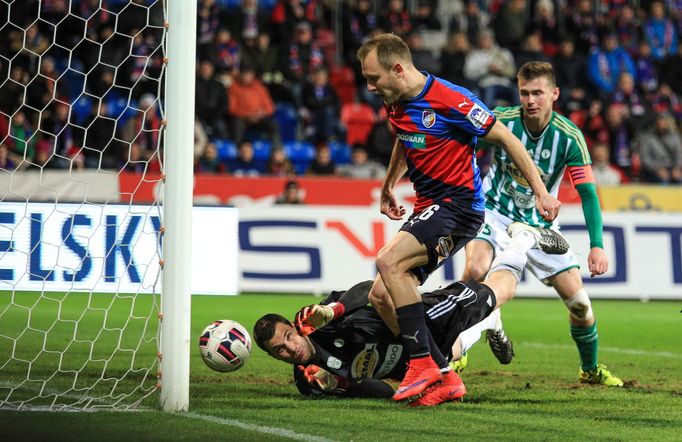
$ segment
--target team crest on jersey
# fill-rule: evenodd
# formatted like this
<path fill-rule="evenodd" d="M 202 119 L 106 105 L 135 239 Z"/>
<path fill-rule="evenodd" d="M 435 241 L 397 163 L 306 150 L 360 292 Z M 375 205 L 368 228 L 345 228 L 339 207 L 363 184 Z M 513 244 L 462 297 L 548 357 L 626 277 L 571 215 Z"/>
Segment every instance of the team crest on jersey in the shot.
<path fill-rule="evenodd" d="M 471 124 L 477 128 L 480 128 L 484 126 L 490 117 L 490 113 L 483 108 L 479 105 L 474 103 L 474 104 L 469 111 L 466 116 L 466 118 Z"/>
<path fill-rule="evenodd" d="M 427 109 L 423 111 L 422 116 L 422 122 L 424 126 L 424 127 L 429 128 L 433 127 L 436 121 L 436 114 L 434 110 L 432 109 Z"/>
<path fill-rule="evenodd" d="M 379 361 L 379 353 L 376 348 L 376 344 L 366 344 L 365 348 L 356 355 L 350 367 L 352 378 L 372 378 L 375 370 Z"/>

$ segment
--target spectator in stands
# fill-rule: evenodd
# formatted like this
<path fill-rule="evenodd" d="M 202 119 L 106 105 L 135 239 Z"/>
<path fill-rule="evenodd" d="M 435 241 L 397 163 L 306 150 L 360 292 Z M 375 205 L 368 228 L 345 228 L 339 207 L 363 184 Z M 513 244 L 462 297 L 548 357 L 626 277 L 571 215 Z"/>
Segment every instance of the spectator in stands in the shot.
<path fill-rule="evenodd" d="M 19 110 L 12 116 L 9 128 L 9 135 L 4 141 L 10 152 L 10 157 L 18 167 L 24 160 L 31 161 L 35 154 L 35 146 L 38 138 L 34 135 L 34 131 L 23 110 Z"/>
<path fill-rule="evenodd" d="M 198 6 L 197 15 L 197 43 L 199 47 L 200 54 L 206 47 L 210 46 L 214 39 L 220 24 L 220 9 L 214 0 L 201 0 Z"/>
<path fill-rule="evenodd" d="M 301 103 L 301 93 L 303 85 L 311 72 L 325 64 L 324 56 L 318 44 L 313 41 L 313 37 L 311 24 L 305 20 L 296 24 L 294 38 L 288 49 L 288 54 L 285 54 L 285 64 L 283 68 L 283 72 L 291 85 L 291 89 L 295 97 L 296 103 Z"/>
<path fill-rule="evenodd" d="M 310 124 L 310 130 L 308 134 L 311 140 L 315 142 L 323 142 L 328 140 L 333 137 L 344 138 L 340 130 L 339 113 L 339 99 L 336 93 L 329 83 L 329 77 L 327 69 L 323 67 L 318 67 L 313 72 L 310 80 L 303 85 L 302 100 L 303 105 L 306 112 L 306 119 Z"/>
<path fill-rule="evenodd" d="M 113 26 L 117 16 L 108 12 L 112 10 L 109 5 L 110 2 L 106 0 L 84 0 L 80 2 L 80 7 L 76 10 L 72 10 L 72 14 L 78 17 L 82 17 L 87 19 L 87 25 L 86 34 L 91 38 L 98 33 L 99 33 L 103 26 Z M 73 8 L 76 9 L 77 2 L 69 2 L 73 4 Z"/>
<path fill-rule="evenodd" d="M 232 166 L 232 173 L 237 176 L 250 176 L 252 177 L 261 175 L 261 169 L 254 159 L 254 149 L 252 144 L 249 140 L 244 140 L 239 143 L 238 150 L 238 156 L 233 165 Z"/>
<path fill-rule="evenodd" d="M 69 107 L 61 102 L 53 106 L 46 118 L 41 119 L 41 130 L 45 133 L 52 135 L 48 138 L 51 143 L 50 150 L 56 155 L 51 159 L 55 168 L 69 168 L 72 159 L 78 149 L 75 143 L 75 139 L 73 127 L 69 122 Z"/>
<path fill-rule="evenodd" d="M 477 85 L 465 77 L 464 73 L 464 69 L 466 58 L 470 51 L 470 45 L 466 34 L 462 32 L 457 32 L 450 35 L 446 44 L 441 51 L 440 63 L 441 69 L 440 77 L 454 84 L 460 85 L 476 93 Z"/>
<path fill-rule="evenodd" d="M 29 162 L 25 163 L 25 166 L 29 169 L 36 169 L 41 170 L 54 168 L 54 162 L 50 161 L 52 157 L 51 152 L 49 148 L 49 142 L 43 139 L 42 139 L 37 142 L 35 152 L 34 158 Z"/>
<path fill-rule="evenodd" d="M 128 121 L 125 125 L 122 132 L 122 138 L 126 141 L 130 142 L 134 141 L 138 142 L 145 156 L 149 156 L 154 152 L 158 150 L 161 145 L 160 141 L 162 122 L 158 106 L 158 101 L 156 97 L 150 94 L 144 94 L 139 101 L 139 109 L 143 112 L 138 112 L 136 116 Z M 100 114 L 103 116 L 107 114 Z"/>
<path fill-rule="evenodd" d="M 602 37 L 601 46 L 594 49 L 588 58 L 587 65 L 589 78 L 597 89 L 600 94 L 601 98 L 607 99 L 614 91 L 621 73 L 628 72 L 634 78 L 636 72 L 633 60 L 627 52 L 618 46 L 617 35 L 611 32 L 607 32 Z"/>
<path fill-rule="evenodd" d="M 592 0 L 578 0 L 577 5 L 573 10 L 568 17 L 566 35 L 574 36 L 576 51 L 581 54 L 586 54 L 599 43 L 599 31 L 598 16 L 593 9 Z"/>
<path fill-rule="evenodd" d="M 665 83 L 662 83 L 651 97 L 651 102 L 653 109 L 656 113 L 665 112 L 671 113 L 675 118 L 678 123 L 682 121 L 682 102 L 669 85 Z"/>
<path fill-rule="evenodd" d="M 336 165 L 332 158 L 330 148 L 326 143 L 322 143 L 316 147 L 316 153 L 315 157 L 310 164 L 306 172 L 309 175 L 336 175 Z"/>
<path fill-rule="evenodd" d="M 658 75 L 657 70 L 651 58 L 651 48 L 645 40 L 639 41 L 637 54 L 634 60 L 635 61 L 637 86 L 646 94 L 654 93 L 658 86 Z"/>
<path fill-rule="evenodd" d="M 404 36 L 412 30 L 411 18 L 405 6 L 405 0 L 389 0 L 388 7 L 379 18 L 379 28 L 387 32 L 393 33 L 400 36 Z"/>
<path fill-rule="evenodd" d="M 645 118 L 647 114 L 647 104 L 643 97 L 636 91 L 634 80 L 631 74 L 623 71 L 620 75 L 617 87 L 613 95 L 612 102 L 623 105 L 626 113 L 626 121 L 631 127 L 633 132 L 639 130 L 646 123 Z"/>
<path fill-rule="evenodd" d="M 682 140 L 670 114 L 664 112 L 657 115 L 655 127 L 640 133 L 637 138 L 637 142 L 642 168 L 642 177 L 644 181 L 658 183 L 682 183 Z"/>
<path fill-rule="evenodd" d="M 0 169 L 6 171 L 10 171 L 15 169 L 16 165 L 13 160 L 9 156 L 9 149 L 5 143 L 1 143 L 0 146 Z"/>
<path fill-rule="evenodd" d="M 275 204 L 293 204 L 300 205 L 305 204 L 300 187 L 298 182 L 294 180 L 291 180 L 286 182 L 283 193 L 276 199 Z"/>
<path fill-rule="evenodd" d="M 280 147 L 271 149 L 270 157 L 266 166 L 266 174 L 274 176 L 295 176 L 294 168 L 291 162 L 287 157 L 284 149 Z"/>
<path fill-rule="evenodd" d="M 144 157 L 140 144 L 136 142 L 131 142 L 127 149 L 124 149 L 120 163 L 119 168 L 122 171 L 140 174 L 144 173 L 147 169 L 148 159 Z"/>
<path fill-rule="evenodd" d="M 281 70 L 280 53 L 280 47 L 270 45 L 271 40 L 270 35 L 266 32 L 262 32 L 257 38 L 255 50 L 250 52 L 243 60 L 243 64 L 248 64 L 255 67 L 257 75 L 268 88 L 274 101 L 277 102 L 287 102 L 294 103 L 294 96 L 285 83 L 285 78 Z"/>
<path fill-rule="evenodd" d="M 227 168 L 223 161 L 218 156 L 218 152 L 215 143 L 208 143 L 203 153 L 198 162 L 196 169 L 196 173 L 219 174 L 227 172 Z"/>
<path fill-rule="evenodd" d="M 229 15 L 229 28 L 234 36 L 242 36 L 242 38 L 247 35 L 257 36 L 262 32 L 267 32 L 270 21 L 269 13 L 263 9 L 258 7 L 258 0 L 242 0 L 238 11 L 231 11 Z"/>
<path fill-rule="evenodd" d="M 91 112 L 83 126 L 86 130 L 82 137 L 83 143 L 76 143 L 82 147 L 81 152 L 85 160 L 85 167 L 92 169 L 114 169 L 118 167 L 121 153 L 117 150 L 120 147 L 114 139 L 116 125 L 116 121 L 107 117 L 108 113 L 107 104 L 103 101 L 98 102 L 100 103 L 95 102 L 92 107 Z M 127 141 L 132 141 L 134 137 L 130 138 L 123 138 Z M 138 121 L 142 121 L 145 115 L 141 115 Z M 130 120 L 127 126 L 137 121 Z M 140 132 L 131 132 L 137 135 Z"/>
<path fill-rule="evenodd" d="M 450 24 L 450 33 L 463 33 L 465 36 L 468 42 L 477 41 L 479 33 L 488 29 L 490 21 L 490 17 L 487 11 L 481 11 L 478 2 L 470 0 L 471 1 L 465 1 L 465 9 L 464 13 L 458 14 L 453 14 Z M 441 66 L 445 67 L 445 63 Z"/>
<path fill-rule="evenodd" d="M 226 74 L 232 76 L 236 74 L 240 65 L 241 49 L 240 44 L 233 36 L 227 28 L 222 28 L 217 31 L 214 43 L 207 48 L 204 52 L 204 57 L 210 59 L 214 64 L 216 72 L 220 75 Z"/>
<path fill-rule="evenodd" d="M 478 47 L 470 52 L 465 61 L 464 74 L 471 81 L 477 81 L 480 89 L 482 101 L 491 107 L 496 107 L 498 99 L 506 100 L 508 104 L 515 104 L 517 100 L 517 95 L 513 86 L 512 79 L 515 74 L 515 66 L 513 57 L 510 51 L 497 45 L 492 31 L 484 31 L 479 36 Z"/>
<path fill-rule="evenodd" d="M 343 57 L 346 65 L 351 66 L 356 74 L 356 78 L 361 78 L 361 70 L 359 61 L 356 55 L 357 51 L 360 47 L 369 33 L 378 26 L 378 18 L 374 11 L 370 0 L 358 0 L 354 2 L 343 2 L 342 6 L 343 10 L 342 18 L 343 52 Z"/>
<path fill-rule="evenodd" d="M 232 134 L 235 142 L 239 143 L 244 140 L 246 130 L 255 129 L 267 133 L 273 145 L 277 146 L 281 145 L 279 130 L 276 120 L 272 117 L 275 110 L 274 104 L 268 90 L 255 76 L 254 68 L 247 66 L 243 66 L 237 80 L 228 88 L 229 108 L 232 124 Z"/>
<path fill-rule="evenodd" d="M 644 23 L 643 29 L 644 37 L 651 48 L 653 61 L 661 61 L 668 55 L 677 52 L 678 42 L 678 31 L 672 20 L 666 16 L 664 2 L 656 0 L 652 2 L 650 8 L 650 16 Z"/>
<path fill-rule="evenodd" d="M 199 65 L 198 76 L 196 80 L 195 91 L 195 103 L 196 115 L 203 126 L 209 138 L 226 138 L 228 134 L 226 121 L 228 108 L 228 98 L 226 90 L 222 83 L 217 80 L 214 76 L 214 65 L 208 60 L 202 60 Z"/>
<path fill-rule="evenodd" d="M 566 105 L 574 90 L 579 89 L 578 95 L 581 99 L 585 97 L 585 91 L 586 87 L 585 74 L 586 69 L 585 58 L 582 54 L 576 53 L 574 41 L 569 38 L 564 38 L 560 43 L 558 50 L 554 57 L 552 62 L 556 76 L 557 84 L 561 90 L 559 101 L 559 106 L 564 112 L 578 110 L 576 109 L 568 109 Z"/>
<path fill-rule="evenodd" d="M 682 94 L 682 81 L 679 80 L 682 78 L 682 44 L 679 44 L 676 53 L 672 54 L 665 58 L 662 64 L 666 68 L 660 71 L 661 81 L 666 83 L 671 86 L 673 90 L 678 96 Z"/>
<path fill-rule="evenodd" d="M 379 113 L 379 117 L 375 123 L 367 139 L 367 150 L 371 158 L 379 162 L 384 166 L 388 166 L 392 152 L 395 136 L 393 128 L 384 111 Z"/>
<path fill-rule="evenodd" d="M 41 58 L 40 69 L 40 75 L 35 77 L 28 85 L 26 89 L 26 103 L 36 109 L 45 109 L 53 98 L 63 98 L 68 97 L 68 92 L 65 81 L 57 82 L 59 75 L 55 68 L 55 63 L 52 57 L 45 56 Z"/>
<path fill-rule="evenodd" d="M 639 18 L 635 13 L 633 8 L 630 5 L 624 4 L 618 12 L 618 14 L 614 21 L 614 29 L 618 36 L 621 47 L 623 48 L 631 54 L 635 54 L 636 52 L 642 29 L 641 23 Z"/>
<path fill-rule="evenodd" d="M 606 110 L 606 122 L 609 135 L 608 137 L 610 150 L 610 157 L 614 163 L 631 176 L 632 162 L 632 152 L 630 143 L 632 136 L 625 122 L 626 111 L 621 104 L 610 104 Z"/>
<path fill-rule="evenodd" d="M 339 175 L 352 178 L 373 179 L 383 179 L 386 173 L 386 168 L 381 164 L 370 159 L 369 158 L 367 150 L 361 145 L 357 145 L 353 147 L 351 159 L 351 163 L 346 165 L 342 165 L 338 167 L 338 171 Z"/>
<path fill-rule="evenodd" d="M 543 47 L 543 51 L 548 57 L 555 54 L 559 46 L 561 33 L 559 23 L 556 16 L 554 4 L 552 0 L 540 0 L 535 3 L 535 8 L 532 21 L 530 25 L 531 34 L 537 34 L 540 39 L 540 43 Z M 516 59 L 517 65 L 521 66 L 525 64 Z"/>
<path fill-rule="evenodd" d="M 440 31 L 442 26 L 438 17 L 436 17 L 436 9 L 438 4 L 438 0 L 422 0 L 417 2 L 414 14 L 411 18 L 412 26 L 412 31 Z"/>
<path fill-rule="evenodd" d="M 598 99 L 591 100 L 587 111 L 581 110 L 569 114 L 570 118 L 583 133 L 588 146 L 598 143 L 608 144 L 609 140 L 609 130 L 602 114 L 603 108 L 602 102 Z"/>
<path fill-rule="evenodd" d="M 135 84 L 138 80 L 142 81 L 146 81 L 146 78 L 142 76 L 145 74 L 145 70 L 148 66 L 149 62 L 148 57 L 152 52 L 150 47 L 145 40 L 144 35 L 138 28 L 132 31 L 134 33 L 131 51 L 131 56 L 126 60 L 130 65 L 129 80 L 131 84 Z"/>
<path fill-rule="evenodd" d="M 514 58 L 517 65 L 522 66 L 527 62 L 536 61 L 551 62 L 550 58 L 544 54 L 543 49 L 542 41 L 539 34 L 535 33 L 529 33 L 524 39 L 520 50 L 514 54 Z"/>
<path fill-rule="evenodd" d="M 609 162 L 609 148 L 606 144 L 598 143 L 591 148 L 592 166 L 592 170 L 597 186 L 618 186 L 623 180 L 623 173 L 614 165 Z"/>
<path fill-rule="evenodd" d="M 41 55 L 47 50 L 51 43 L 44 35 L 39 32 L 39 28 L 37 23 L 34 23 L 26 29 L 23 43 L 23 47 L 27 50 L 37 55 Z M 35 68 L 37 72 L 37 65 Z"/>
<path fill-rule="evenodd" d="M 279 0 L 275 6 L 271 14 L 272 36 L 274 41 L 285 42 L 291 41 L 295 32 L 295 28 L 299 22 L 304 21 L 312 22 L 315 18 L 316 10 L 316 5 L 314 1 L 306 2 L 299 0 Z"/>
<path fill-rule="evenodd" d="M 405 40 L 410 49 L 414 66 L 418 68 L 419 70 L 428 72 L 434 75 L 439 75 L 440 71 L 440 65 L 439 61 L 432 52 L 424 47 L 422 37 L 420 33 L 416 31 L 412 31 L 406 35 Z"/>
<path fill-rule="evenodd" d="M 519 49 L 530 23 L 529 16 L 526 12 L 527 5 L 526 0 L 511 0 L 503 5 L 498 11 L 492 23 L 499 45 L 512 51 L 516 51 Z"/>
<path fill-rule="evenodd" d="M 6 115 L 13 115 L 16 110 L 20 107 L 24 100 L 25 86 L 30 78 L 22 66 L 12 64 L 9 81 L 4 81 L 0 87 L 0 111 Z"/>

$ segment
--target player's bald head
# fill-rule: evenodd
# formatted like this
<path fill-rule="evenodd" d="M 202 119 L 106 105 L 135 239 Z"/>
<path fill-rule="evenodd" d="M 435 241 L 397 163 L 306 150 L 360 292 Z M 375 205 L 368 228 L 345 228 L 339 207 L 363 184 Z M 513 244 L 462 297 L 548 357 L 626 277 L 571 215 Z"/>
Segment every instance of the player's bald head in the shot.
<path fill-rule="evenodd" d="M 412 65 L 412 59 L 410 50 L 404 40 L 396 35 L 387 33 L 383 33 L 376 36 L 367 41 L 358 49 L 357 54 L 358 59 L 362 62 L 372 51 L 376 51 L 376 55 L 380 66 L 385 70 L 389 70 L 397 63 Z"/>

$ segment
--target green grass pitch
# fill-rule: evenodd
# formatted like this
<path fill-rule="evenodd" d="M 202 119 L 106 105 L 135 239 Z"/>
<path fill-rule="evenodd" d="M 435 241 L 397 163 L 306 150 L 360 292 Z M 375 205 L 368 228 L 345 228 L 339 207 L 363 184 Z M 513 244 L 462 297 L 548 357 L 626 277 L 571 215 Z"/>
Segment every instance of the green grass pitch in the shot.
<path fill-rule="evenodd" d="M 579 385 L 577 378 L 579 357 L 569 334 L 566 309 L 558 299 L 516 299 L 502 308 L 506 332 L 514 340 L 516 356 L 511 365 L 499 366 L 483 339 L 470 351 L 469 365 L 462 375 L 469 391 L 463 403 L 452 403 L 431 409 L 411 409 L 388 400 L 311 400 L 299 396 L 291 382 L 291 367 L 269 358 L 255 346 L 247 365 L 235 373 L 223 374 L 209 370 L 198 356 L 197 342 L 200 331 L 214 319 L 235 319 L 251 330 L 256 319 L 264 313 L 277 312 L 291 317 L 300 307 L 320 300 L 311 296 L 277 295 L 244 295 L 236 297 L 193 296 L 190 413 L 176 415 L 156 411 L 128 412 L 61 413 L 0 411 L 1 440 L 87 440 L 110 441 L 163 440 L 243 440 L 374 441 L 383 439 L 401 441 L 446 440 L 682 440 L 682 302 L 593 301 L 600 337 L 600 361 L 627 383 L 623 389 Z M 15 337 L 28 321 L 39 331 L 63 296 L 55 293 L 47 304 L 30 295 L 15 297 L 15 305 L 7 305 L 8 293 L 0 293 L 0 335 Z M 98 333 L 102 318 L 97 303 L 112 310 L 109 326 L 116 328 L 114 312 L 145 314 L 152 304 L 147 300 L 118 300 L 114 303 L 104 295 L 96 295 L 77 333 Z M 78 318 L 89 297 L 70 295 L 74 298 L 62 303 L 62 318 Z M 51 330 L 49 341 L 56 348 L 75 332 L 66 323 Z M 0 382 L 5 386 L 21 368 L 4 366 Z M 0 339 L 0 355 L 4 361 L 11 350 L 7 339 Z M 101 336 L 103 348 L 117 337 Z M 72 349 L 76 359 L 87 349 Z M 145 403 L 152 409 L 157 399 L 153 397 Z M 97 377 L 103 368 L 96 365 L 92 367 Z M 22 335 L 22 339 L 37 339 L 33 335 Z M 122 366 L 105 368 L 119 371 Z"/>

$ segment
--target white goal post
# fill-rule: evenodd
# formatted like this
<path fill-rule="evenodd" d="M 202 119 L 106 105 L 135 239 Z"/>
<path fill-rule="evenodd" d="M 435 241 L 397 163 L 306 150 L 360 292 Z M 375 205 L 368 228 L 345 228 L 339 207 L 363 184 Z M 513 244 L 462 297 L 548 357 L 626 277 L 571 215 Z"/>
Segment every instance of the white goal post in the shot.
<path fill-rule="evenodd" d="M 197 1 L 168 0 L 168 54 L 166 94 L 167 135 L 166 139 L 164 212 L 165 218 L 164 268 L 163 277 L 161 349 L 161 407 L 167 411 L 185 411 L 189 405 L 191 278 L 191 257 L 193 166 L 195 78 L 196 27 Z"/>
<path fill-rule="evenodd" d="M 0 273 L 0 409 L 29 410 L 124 410 L 159 407 L 166 411 L 185 411 L 189 408 L 190 325 L 192 258 L 192 214 L 195 58 L 197 1 L 193 0 L 165 0 L 53 1 L 25 0 L 0 3 L 0 14 L 6 22 L 0 30 Z M 155 202 L 146 205 L 134 204 L 136 190 L 119 190 L 120 175 L 133 175 L 137 181 L 156 184 Z"/>

